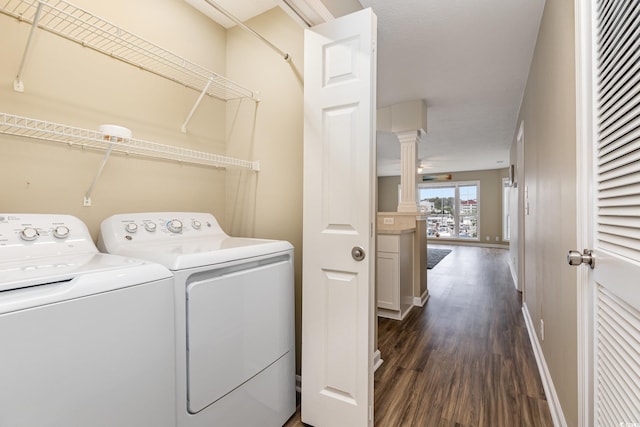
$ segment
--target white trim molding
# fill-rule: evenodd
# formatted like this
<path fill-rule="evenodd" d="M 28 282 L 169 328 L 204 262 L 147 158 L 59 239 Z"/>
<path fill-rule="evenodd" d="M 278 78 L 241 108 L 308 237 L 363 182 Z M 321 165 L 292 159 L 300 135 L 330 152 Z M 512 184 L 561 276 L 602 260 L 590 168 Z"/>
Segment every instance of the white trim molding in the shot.
<path fill-rule="evenodd" d="M 379 349 L 377 349 L 374 353 L 374 369 L 373 367 L 374 372 L 382 365 L 384 361 L 383 360 L 381 357 L 381 353 Z"/>
<path fill-rule="evenodd" d="M 306 28 L 326 22 L 333 21 L 335 18 L 331 12 L 326 7 L 321 0 L 282 0 L 278 2 L 281 9 L 282 9 L 291 17 L 302 26 Z"/>
<path fill-rule="evenodd" d="M 594 14 L 595 6 L 592 0 L 575 0 L 576 79 L 576 210 L 578 214 L 576 218 L 577 248 L 593 248 L 594 206 L 593 196 L 594 142 L 594 74 L 595 44 L 593 30 L 596 26 Z M 594 289 L 590 280 L 588 269 L 579 269 L 577 276 L 577 357 L 578 383 L 578 422 L 582 427 L 594 424 L 594 356 L 593 352 L 594 320 Z"/>
<path fill-rule="evenodd" d="M 518 281 L 516 268 L 511 259 L 510 257 L 508 263 L 510 271 L 514 286 L 516 290 L 520 291 L 520 289 L 518 289 Z"/>
<path fill-rule="evenodd" d="M 483 247 L 488 248 L 509 249 L 509 242 L 505 242 L 504 244 L 498 243 L 487 243 L 480 241 L 458 240 L 442 240 L 438 238 L 427 238 L 427 244 L 440 245 L 466 246 Z"/>
<path fill-rule="evenodd" d="M 568 427 L 558 398 L 558 396 L 555 388 L 539 341 L 536 334 L 530 314 L 527 307 L 526 303 L 523 303 L 522 309 L 525 322 L 535 357 L 545 393 L 549 407 L 554 426 L 559 427 Z"/>
<path fill-rule="evenodd" d="M 428 299 L 429 299 L 430 294 L 429 293 L 427 288 L 420 297 L 413 296 L 413 304 L 414 306 L 423 307 Z"/>

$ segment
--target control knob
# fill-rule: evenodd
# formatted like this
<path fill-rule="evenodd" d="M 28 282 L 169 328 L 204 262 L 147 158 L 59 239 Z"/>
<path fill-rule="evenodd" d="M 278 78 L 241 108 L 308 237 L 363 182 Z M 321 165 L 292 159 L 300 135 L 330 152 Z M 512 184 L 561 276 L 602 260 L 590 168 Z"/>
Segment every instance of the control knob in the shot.
<path fill-rule="evenodd" d="M 54 228 L 53 233 L 54 237 L 60 239 L 64 239 L 68 237 L 71 230 L 67 227 L 62 225 Z"/>
<path fill-rule="evenodd" d="M 36 228 L 32 227 L 26 227 L 19 233 L 22 240 L 27 241 L 32 241 L 38 238 L 39 234 Z"/>
<path fill-rule="evenodd" d="M 167 223 L 167 227 L 170 232 L 175 233 L 179 233 L 183 230 L 183 225 L 181 221 L 177 219 L 173 219 Z"/>
<path fill-rule="evenodd" d="M 133 223 L 127 223 L 125 226 L 125 230 L 129 233 L 133 233 L 137 232 L 138 227 L 137 224 Z"/>
<path fill-rule="evenodd" d="M 192 223 L 192 227 L 197 230 L 199 230 L 201 227 L 201 223 L 197 220 L 193 220 Z"/>
<path fill-rule="evenodd" d="M 149 232 L 155 232 L 157 227 L 155 223 L 153 222 L 147 221 L 144 223 L 145 229 Z"/>

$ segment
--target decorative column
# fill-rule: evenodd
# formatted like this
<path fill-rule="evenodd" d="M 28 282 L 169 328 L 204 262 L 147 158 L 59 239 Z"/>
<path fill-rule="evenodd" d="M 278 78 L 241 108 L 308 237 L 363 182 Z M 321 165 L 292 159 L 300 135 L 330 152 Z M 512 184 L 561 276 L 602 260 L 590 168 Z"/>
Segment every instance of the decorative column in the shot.
<path fill-rule="evenodd" d="M 423 139 L 424 131 L 420 128 L 419 130 L 395 132 L 401 145 L 401 189 L 400 202 L 397 209 L 398 212 L 419 212 L 419 204 L 417 198 L 417 191 L 418 145 Z"/>
<path fill-rule="evenodd" d="M 396 211 L 404 213 L 419 213 L 419 205 L 417 197 L 418 144 L 425 139 L 427 127 L 427 106 L 424 100 L 419 99 L 395 104 L 377 110 L 377 131 L 394 133 L 401 144 L 401 200 Z"/>

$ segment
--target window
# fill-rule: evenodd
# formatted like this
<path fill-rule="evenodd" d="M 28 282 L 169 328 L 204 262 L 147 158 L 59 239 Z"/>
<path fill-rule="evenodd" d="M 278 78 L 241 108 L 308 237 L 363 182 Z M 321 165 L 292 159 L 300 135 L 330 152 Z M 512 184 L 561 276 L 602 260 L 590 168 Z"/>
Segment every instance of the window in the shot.
<path fill-rule="evenodd" d="M 428 212 L 427 223 L 427 236 L 435 238 L 478 240 L 479 232 L 479 182 L 464 182 L 440 184 L 419 184 L 420 211 Z"/>

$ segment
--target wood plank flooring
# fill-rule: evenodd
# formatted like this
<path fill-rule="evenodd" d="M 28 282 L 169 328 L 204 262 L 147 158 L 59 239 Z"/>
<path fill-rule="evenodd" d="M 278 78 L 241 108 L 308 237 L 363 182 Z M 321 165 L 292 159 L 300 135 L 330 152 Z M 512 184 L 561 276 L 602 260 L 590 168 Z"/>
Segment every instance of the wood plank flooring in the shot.
<path fill-rule="evenodd" d="M 384 363 L 375 373 L 375 425 L 380 427 L 483 426 L 499 427 L 526 426 L 544 427 L 553 425 L 521 311 L 520 295 L 513 286 L 507 262 L 508 252 L 502 249 L 457 246 L 436 246 L 452 249 L 451 253 L 428 272 L 428 284 L 431 296 L 424 308 L 414 307 L 403 322 L 379 318 L 379 346 Z M 302 426 L 299 412 L 287 423 L 287 427 Z"/>

